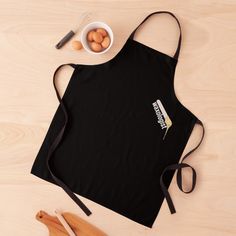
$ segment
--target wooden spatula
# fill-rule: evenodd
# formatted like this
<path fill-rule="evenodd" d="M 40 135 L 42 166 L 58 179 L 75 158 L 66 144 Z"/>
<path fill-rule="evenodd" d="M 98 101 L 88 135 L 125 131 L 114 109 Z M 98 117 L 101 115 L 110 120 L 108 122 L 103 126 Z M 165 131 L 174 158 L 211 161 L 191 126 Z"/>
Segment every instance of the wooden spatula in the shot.
<path fill-rule="evenodd" d="M 86 221 L 78 216 L 74 214 L 67 212 L 63 212 L 62 215 L 70 227 L 77 236 L 107 236 L 106 234 L 96 227 Z M 44 211 L 40 210 L 36 215 L 36 219 L 42 223 L 46 225 L 49 231 L 49 236 L 67 236 L 69 235 L 64 227 L 61 223 L 56 216 L 52 216 L 48 214 Z"/>

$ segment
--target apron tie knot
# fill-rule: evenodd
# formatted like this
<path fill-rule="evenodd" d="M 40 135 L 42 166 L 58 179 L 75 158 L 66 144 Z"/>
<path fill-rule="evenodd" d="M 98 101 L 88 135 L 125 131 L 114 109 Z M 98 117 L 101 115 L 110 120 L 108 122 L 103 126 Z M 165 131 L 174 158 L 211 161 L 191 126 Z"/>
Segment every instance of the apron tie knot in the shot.
<path fill-rule="evenodd" d="M 198 118 L 196 121 L 196 124 L 199 124 L 202 128 L 202 133 L 201 138 L 198 144 L 185 155 L 180 163 L 176 164 L 172 164 L 166 167 L 163 171 L 160 177 L 160 185 L 165 197 L 169 208 L 171 213 L 172 214 L 176 213 L 176 211 L 173 202 L 166 186 L 164 183 L 163 179 L 164 175 L 167 171 L 173 171 L 177 170 L 177 176 L 176 174 L 177 184 L 178 186 L 181 191 L 185 193 L 191 193 L 194 189 L 196 184 L 197 176 L 196 172 L 194 168 L 188 164 L 183 162 L 186 158 L 198 148 L 202 142 L 203 139 L 205 134 L 205 129 L 203 123 Z M 186 191 L 183 189 L 182 182 L 182 169 L 184 168 L 190 168 L 192 172 L 192 185 L 190 189 L 191 190 Z"/>
<path fill-rule="evenodd" d="M 168 171 L 173 170 L 177 170 L 177 177 L 176 175 L 177 180 L 177 184 L 180 190 L 185 193 L 191 193 L 194 189 L 196 185 L 196 181 L 197 177 L 195 169 L 193 167 L 186 163 L 180 162 L 182 163 L 170 165 L 165 168 L 161 175 L 160 180 L 160 184 L 163 192 L 168 204 L 171 214 L 177 213 L 176 212 L 176 211 L 172 200 L 167 188 L 164 183 L 163 178 L 164 174 Z M 182 182 L 182 169 L 184 168 L 190 168 L 192 171 L 192 185 L 190 189 L 191 190 L 186 191 L 183 189 Z"/>

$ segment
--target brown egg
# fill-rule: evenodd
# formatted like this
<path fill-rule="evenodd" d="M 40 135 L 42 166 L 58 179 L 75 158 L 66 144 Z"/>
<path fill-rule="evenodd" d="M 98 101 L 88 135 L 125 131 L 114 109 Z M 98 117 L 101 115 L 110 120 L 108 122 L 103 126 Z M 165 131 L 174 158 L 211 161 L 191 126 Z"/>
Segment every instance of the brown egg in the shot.
<path fill-rule="evenodd" d="M 102 48 L 101 44 L 95 42 L 91 42 L 90 45 L 91 49 L 96 52 L 100 52 L 102 49 Z"/>
<path fill-rule="evenodd" d="M 87 40 L 91 42 L 93 41 L 93 33 L 96 31 L 92 30 L 88 32 L 87 36 Z"/>
<path fill-rule="evenodd" d="M 107 31 L 103 28 L 99 28 L 95 31 L 99 33 L 104 37 L 107 36 Z"/>
<path fill-rule="evenodd" d="M 75 40 L 72 42 L 72 46 L 74 50 L 78 50 L 82 49 L 82 43 L 79 41 Z"/>
<path fill-rule="evenodd" d="M 94 41 L 98 43 L 101 43 L 103 41 L 103 37 L 100 33 L 96 32 L 94 32 L 92 36 Z"/>
<path fill-rule="evenodd" d="M 110 44 L 110 39 L 107 35 L 106 38 L 105 36 L 101 44 L 103 48 L 107 48 Z"/>

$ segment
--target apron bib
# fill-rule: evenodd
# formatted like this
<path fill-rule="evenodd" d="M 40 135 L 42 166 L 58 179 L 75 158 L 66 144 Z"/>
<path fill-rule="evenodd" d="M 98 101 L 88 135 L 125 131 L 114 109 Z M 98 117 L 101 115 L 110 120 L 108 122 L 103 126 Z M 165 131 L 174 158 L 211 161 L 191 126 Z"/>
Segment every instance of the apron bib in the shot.
<path fill-rule="evenodd" d="M 185 160 L 201 143 L 205 133 L 203 123 L 177 99 L 174 89 L 174 77 L 181 44 L 181 28 L 178 20 L 173 13 L 166 11 L 160 11 L 149 14 L 132 33 L 116 56 L 107 62 L 93 65 L 77 64 L 65 64 L 72 66 L 74 70 L 63 96 L 60 97 L 56 84 L 56 72 L 65 65 L 61 65 L 54 73 L 53 82 L 57 97 L 60 103 L 51 122 L 46 135 L 31 169 L 31 174 L 61 187 L 89 217 L 91 210 L 73 193 L 78 194 L 118 213 L 136 222 L 151 228 L 158 214 L 164 199 L 166 199 L 171 213 L 176 213 L 168 188 L 177 169 L 177 184 L 180 190 L 186 193 L 193 192 L 196 182 L 196 171 Z M 173 57 L 152 48 L 133 39 L 137 28 L 151 16 L 160 13 L 166 13 L 174 17 L 180 30 L 180 34 L 177 49 Z M 180 160 L 182 154 L 196 123 L 202 127 L 202 135 L 199 143 Z M 185 191 L 182 186 L 182 168 L 190 168 L 192 172 L 192 184 L 189 190 Z"/>

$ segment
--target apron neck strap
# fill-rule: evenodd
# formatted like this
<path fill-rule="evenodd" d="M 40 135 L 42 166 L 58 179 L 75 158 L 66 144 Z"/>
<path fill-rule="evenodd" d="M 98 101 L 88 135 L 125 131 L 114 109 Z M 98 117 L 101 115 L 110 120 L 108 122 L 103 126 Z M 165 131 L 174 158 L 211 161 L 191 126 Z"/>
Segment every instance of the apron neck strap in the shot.
<path fill-rule="evenodd" d="M 174 17 L 178 24 L 178 26 L 180 31 L 178 45 L 175 53 L 174 56 L 175 59 L 178 59 L 179 54 L 181 45 L 182 36 L 180 23 L 176 16 L 172 13 L 168 11 L 156 11 L 158 12 L 154 12 L 148 15 L 134 30 L 131 34 L 129 38 L 133 39 L 135 34 L 135 33 L 139 27 L 141 25 L 150 17 L 155 14 L 166 13 Z"/>

